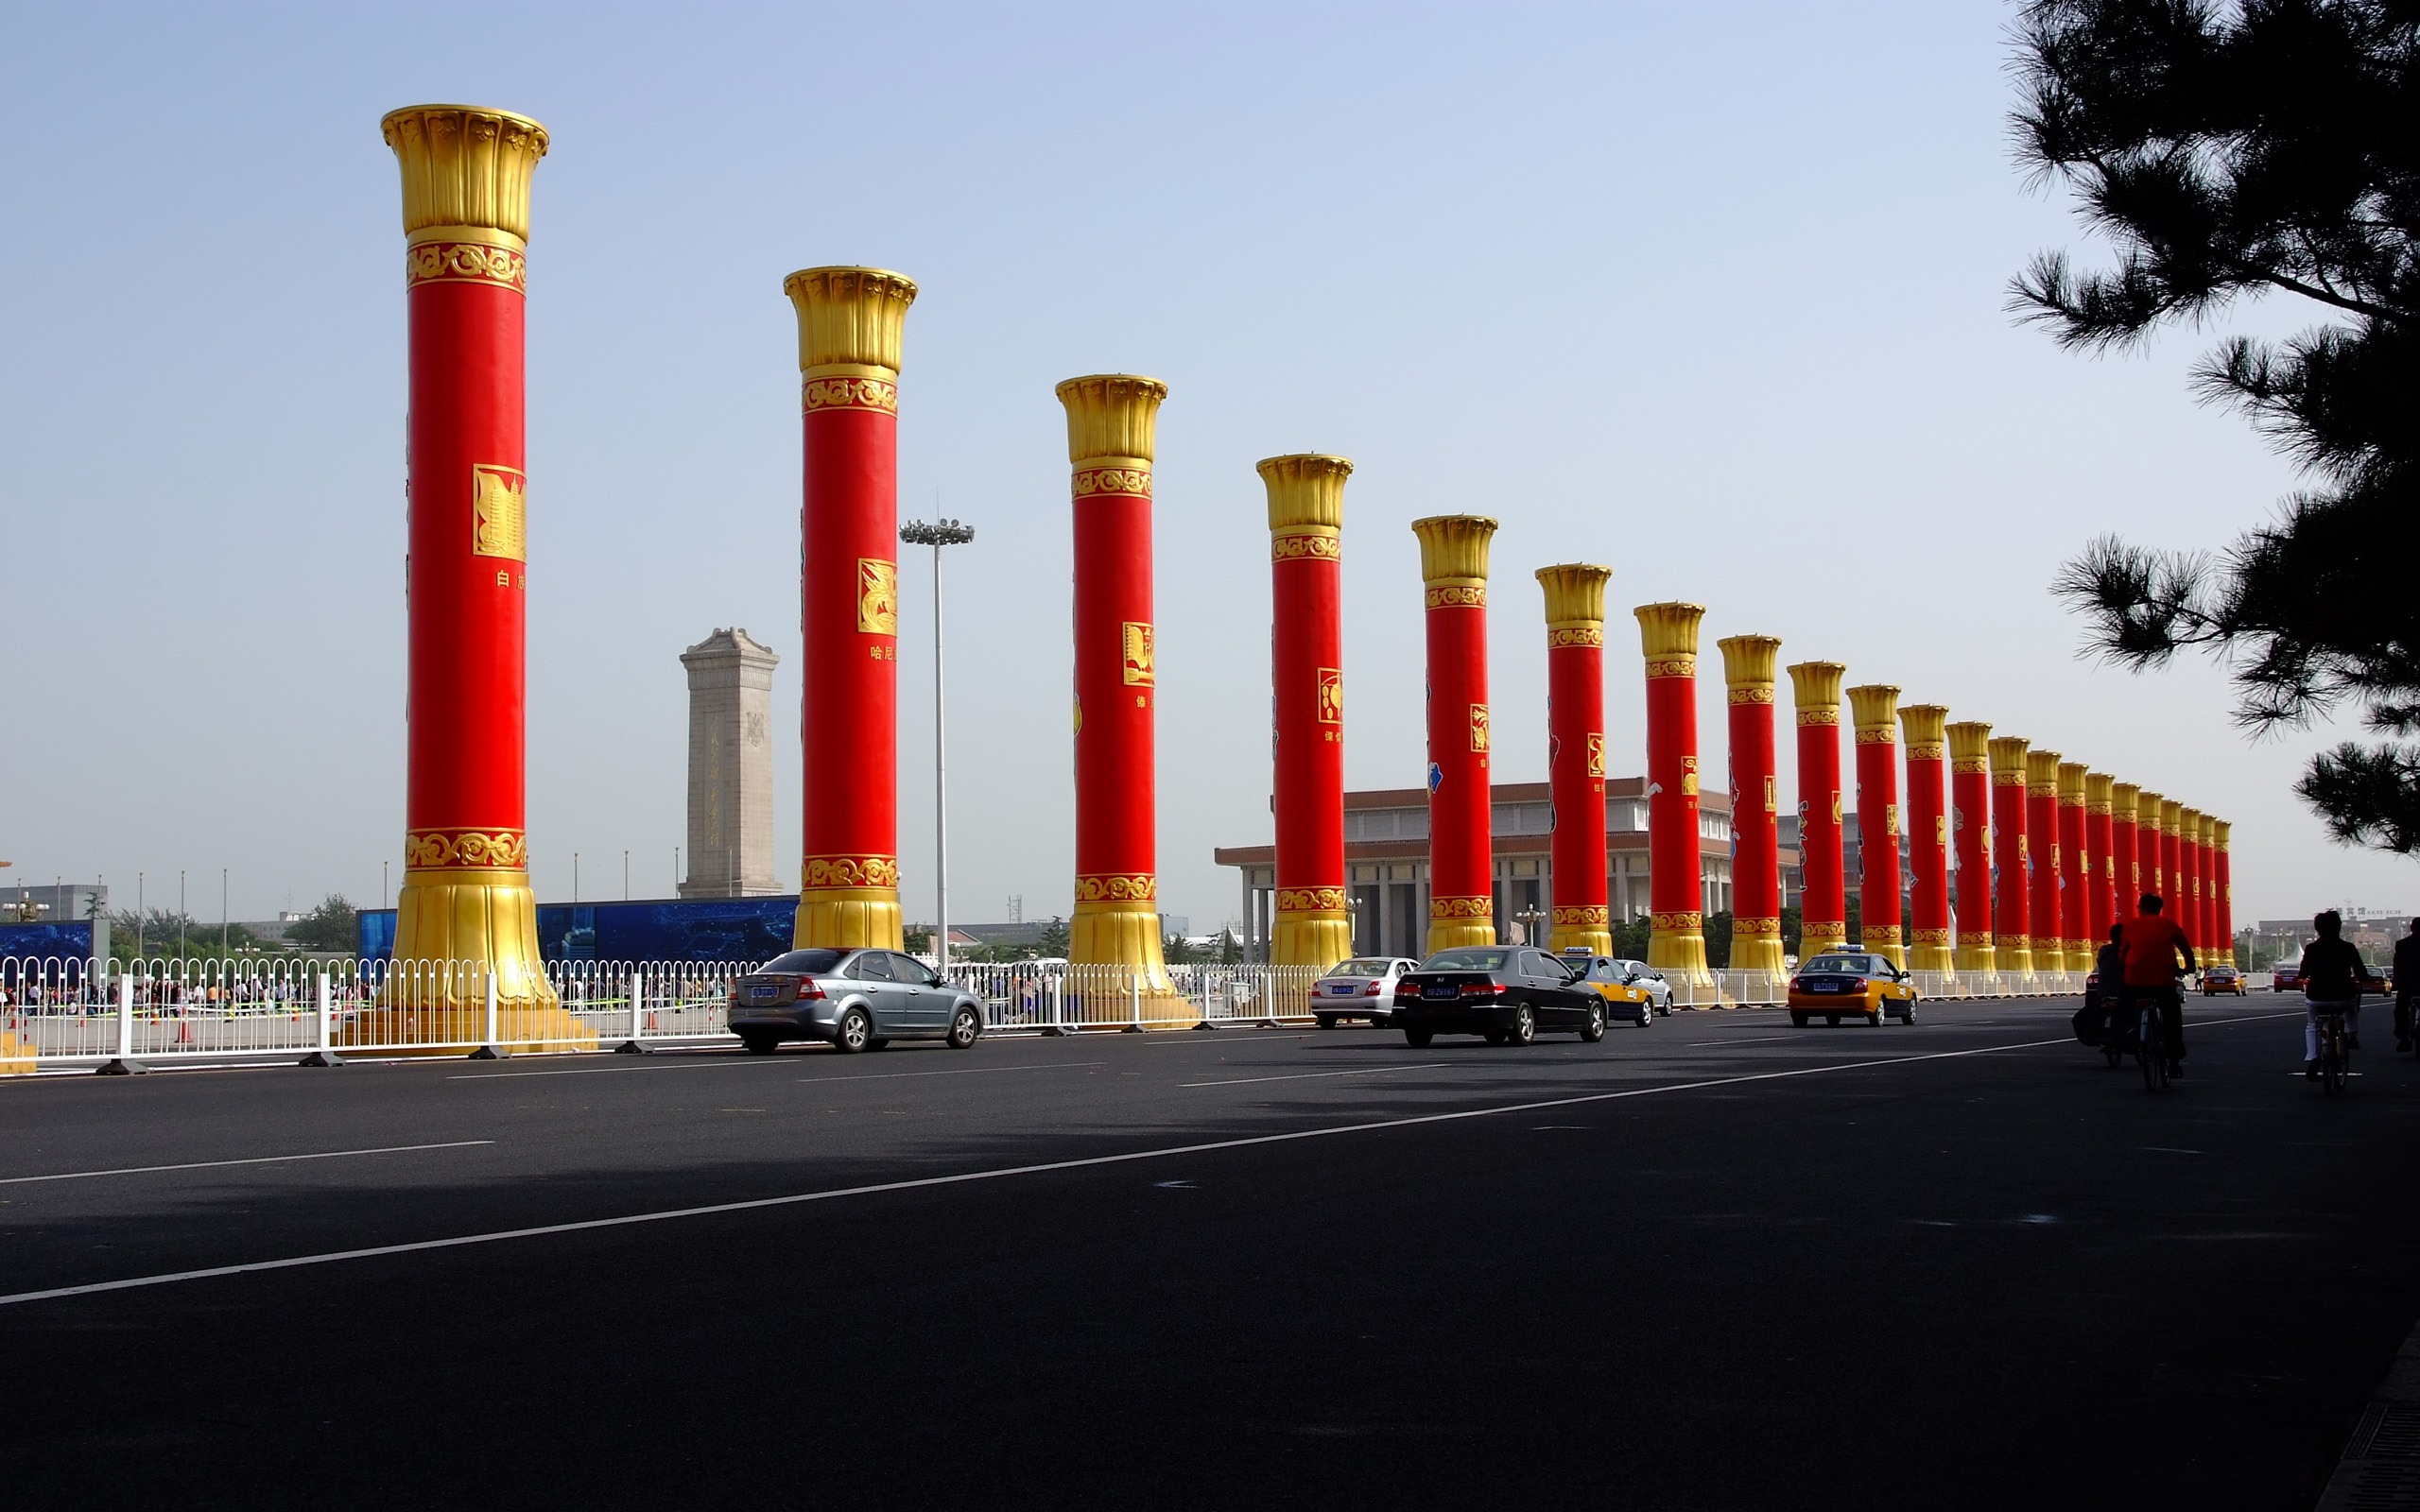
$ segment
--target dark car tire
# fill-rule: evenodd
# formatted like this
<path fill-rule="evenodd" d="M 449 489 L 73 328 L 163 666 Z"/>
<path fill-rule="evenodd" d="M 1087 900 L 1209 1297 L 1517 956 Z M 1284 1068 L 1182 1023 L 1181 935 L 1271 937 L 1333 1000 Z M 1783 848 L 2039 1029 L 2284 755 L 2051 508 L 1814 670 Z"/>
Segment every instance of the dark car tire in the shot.
<path fill-rule="evenodd" d="M 1838 1027 L 1841 1022 L 1841 1016 L 1837 1014 L 1828 1014 L 1824 1016 L 1827 1026 Z"/>
<path fill-rule="evenodd" d="M 1339 1025 L 1339 1020 L 1333 1015 L 1322 1014 L 1315 1016 L 1317 1027 L 1322 1030 L 1335 1030 Z"/>
<path fill-rule="evenodd" d="M 836 1050 L 843 1054 L 858 1054 L 874 1044 L 871 1021 L 863 1009 L 852 1007 L 844 1011 L 837 1024 L 833 1040 Z"/>
<path fill-rule="evenodd" d="M 1587 1008 L 1583 1024 L 1579 1031 L 1579 1038 L 1582 1042 L 1595 1043 L 1602 1040 L 1606 1028 L 1606 1016 L 1600 1004 Z"/>
<path fill-rule="evenodd" d="M 1878 1006 L 1867 1013 L 1867 1022 L 1869 1026 L 1876 1027 L 1880 1027 L 1886 1022 L 1886 1017 L 1884 1009 Z"/>
<path fill-rule="evenodd" d="M 1794 1027 L 1804 1028 L 1809 1025 L 1810 1016 L 1803 1012 L 1792 1012 L 1789 1017 Z"/>
<path fill-rule="evenodd" d="M 1637 1026 L 1643 1028 L 1652 1026 L 1654 1020 L 1651 1005 L 1642 1004 L 1638 1010 L 1634 1021 Z"/>
<path fill-rule="evenodd" d="M 742 1046 L 746 1053 L 758 1056 L 773 1054 L 778 1047 L 779 1041 L 777 1037 L 762 1033 L 744 1033 L 739 1036 Z"/>
<path fill-rule="evenodd" d="M 1433 1037 L 1432 1032 L 1425 1029 L 1406 1028 L 1403 1032 L 1408 1045 L 1412 1048 L 1427 1048 L 1432 1042 Z"/>
<path fill-rule="evenodd" d="M 1516 1046 L 1526 1046 L 1534 1042 L 1536 1032 L 1536 1018 L 1534 1008 L 1524 1003 L 1515 1007 L 1512 1023 L 1503 1031 L 1504 1042 Z"/>
<path fill-rule="evenodd" d="M 964 1050 L 972 1047 L 980 1036 L 982 1027 L 981 1017 L 973 1006 L 960 1005 L 953 1015 L 945 1040 L 946 1046 L 955 1050 Z"/>

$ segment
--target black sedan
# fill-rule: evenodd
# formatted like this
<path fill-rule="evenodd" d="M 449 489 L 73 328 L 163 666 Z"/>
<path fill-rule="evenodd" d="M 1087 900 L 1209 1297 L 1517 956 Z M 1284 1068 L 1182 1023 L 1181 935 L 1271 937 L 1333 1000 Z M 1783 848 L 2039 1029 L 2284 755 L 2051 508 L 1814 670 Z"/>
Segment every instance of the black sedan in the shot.
<path fill-rule="evenodd" d="M 882 1048 L 895 1039 L 938 1039 L 955 1050 L 972 1047 L 985 1026 L 980 1002 L 909 955 L 883 950 L 811 948 L 790 951 L 736 980 L 727 1004 L 727 1023 L 751 1054 L 769 1054 L 786 1040 L 821 1040 L 846 1054 Z"/>
<path fill-rule="evenodd" d="M 1529 1045 L 1540 1031 L 1573 1031 L 1585 1042 L 1601 1040 L 1606 1025 L 1605 1000 L 1574 979 L 1564 965 L 1541 950 L 1517 946 L 1469 946 L 1439 951 L 1397 982 L 1392 1022 L 1402 1028 L 1409 1045 L 1425 1048 L 1440 1033 L 1481 1035 L 1490 1044 Z"/>

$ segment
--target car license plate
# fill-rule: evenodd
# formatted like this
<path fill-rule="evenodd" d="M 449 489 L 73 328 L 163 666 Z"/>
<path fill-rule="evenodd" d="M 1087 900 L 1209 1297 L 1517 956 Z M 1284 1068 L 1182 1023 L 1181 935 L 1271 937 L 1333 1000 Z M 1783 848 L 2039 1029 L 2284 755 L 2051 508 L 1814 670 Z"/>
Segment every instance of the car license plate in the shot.
<path fill-rule="evenodd" d="M 1426 985 L 1422 990 L 1422 997 L 1433 999 L 1449 999 L 1459 996 L 1459 988 L 1452 985 Z"/>
<path fill-rule="evenodd" d="M 777 998 L 779 989 L 776 986 L 752 986 L 750 992 L 751 1001 L 770 1002 Z"/>
<path fill-rule="evenodd" d="M 1835 981 L 1819 981 L 1811 985 L 1813 990 L 1819 992 L 1840 992 L 1845 989 L 1845 983 Z"/>
<path fill-rule="evenodd" d="M 1347 983 L 1333 984 L 1329 989 L 1332 996 L 1344 997 L 1355 995 L 1357 989 L 1353 984 Z"/>

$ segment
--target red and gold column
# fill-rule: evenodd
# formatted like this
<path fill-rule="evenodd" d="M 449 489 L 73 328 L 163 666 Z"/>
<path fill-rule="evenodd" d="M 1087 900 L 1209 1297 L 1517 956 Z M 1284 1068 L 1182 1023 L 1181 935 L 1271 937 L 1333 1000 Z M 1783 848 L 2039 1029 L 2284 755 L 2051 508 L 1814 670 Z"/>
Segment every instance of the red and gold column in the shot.
<path fill-rule="evenodd" d="M 1430 874 L 1429 953 L 1457 946 L 1497 943 L 1493 914 L 1492 788 L 1486 654 L 1486 584 L 1490 544 L 1498 523 L 1483 516 L 1424 517 L 1411 524 L 1421 545 L 1426 648 Z"/>
<path fill-rule="evenodd" d="M 1725 664 L 1733 833 L 1733 932 L 1728 969 L 1779 974 L 1787 971 L 1780 925 L 1781 889 L 1778 858 L 1777 763 L 1774 703 L 1779 638 L 1763 635 L 1737 635 L 1718 641 Z"/>
<path fill-rule="evenodd" d="M 1907 838 L 1912 868 L 1908 963 L 1912 971 L 1950 973 L 1954 969 L 1949 907 L 1949 819 L 1946 790 L 1946 708 L 1936 705 L 1915 705 L 1900 710 L 1907 774 Z"/>
<path fill-rule="evenodd" d="M 1998 970 L 1993 932 L 1989 744 L 1991 727 L 1986 723 L 1967 721 L 1946 726 L 1950 765 L 1951 799 L 1950 826 L 1957 858 L 1955 971 L 1987 978 Z"/>
<path fill-rule="evenodd" d="M 2172 904 L 2177 921 L 2184 927 L 2197 954 L 2209 944 L 2204 910 L 2204 866 L 2200 843 L 2201 813 L 2188 806 L 2179 810 L 2178 842 L 2181 902 Z"/>
<path fill-rule="evenodd" d="M 1792 680 L 1797 738 L 1799 838 L 1803 878 L 1801 906 L 1802 940 L 1798 954 L 1801 960 L 1846 944 L 1843 844 L 1843 809 L 1839 723 L 1843 664 L 1825 662 L 1806 662 L 1787 667 Z"/>
<path fill-rule="evenodd" d="M 1340 532 L 1344 487 L 1353 464 L 1340 455 L 1294 455 L 1265 459 L 1256 465 L 1265 485 L 1272 556 L 1272 672 L 1274 736 L 1275 916 L 1270 951 L 1271 963 L 1325 969 L 1354 954 L 1344 850 L 1340 647 Z"/>
<path fill-rule="evenodd" d="M 918 290 L 906 277 L 881 269 L 835 266 L 796 271 L 782 284 L 797 313 L 803 410 L 802 627 L 804 650 L 802 871 L 793 938 L 796 946 L 903 948 L 896 831 L 896 683 L 898 618 L 896 470 L 898 386 L 906 314 Z"/>
<path fill-rule="evenodd" d="M 1997 969 L 2003 976 L 2027 977 L 2035 973 L 2031 944 L 2029 742 L 2022 737 L 1994 736 L 1988 746 L 1992 783 L 1992 818 L 1995 873 L 1994 902 Z"/>
<path fill-rule="evenodd" d="M 2134 916 L 2140 892 L 2136 816 L 2139 788 L 2135 784 L 2114 781 L 2111 787 L 2111 825 L 2110 852 L 2113 864 L 2113 922 L 2120 924 Z"/>
<path fill-rule="evenodd" d="M 2089 972 L 2095 952 L 2089 936 L 2090 858 L 2086 835 L 2085 780 L 2087 769 L 2083 763 L 2060 762 L 2056 773 L 2057 819 L 2060 850 L 2059 901 L 2061 939 L 2066 968 L 2070 972 Z"/>
<path fill-rule="evenodd" d="M 1696 986 L 1713 987 L 1703 942 L 1703 897 L 1700 850 L 1700 765 L 1696 713 L 1696 657 L 1703 605 L 1667 601 L 1635 608 L 1646 667 L 1647 782 L 1651 921 L 1648 964 Z"/>
<path fill-rule="evenodd" d="M 2137 879 L 2135 897 L 2127 900 L 2126 915 L 2131 918 L 2138 909 L 2140 896 L 2147 893 L 2168 898 L 2162 863 L 2161 827 L 2165 801 L 2159 794 L 2142 790 L 2138 796 L 2136 810 Z"/>
<path fill-rule="evenodd" d="M 1608 898 L 1603 695 L 1603 601 L 1611 569 L 1599 565 L 1572 563 L 1541 568 L 1534 574 L 1543 590 L 1547 641 L 1549 741 L 1548 768 L 1553 824 L 1550 847 L 1551 923 L 1548 944 L 1553 950 L 1582 949 L 1599 956 L 1612 954 Z"/>
<path fill-rule="evenodd" d="M 543 972 L 528 874 L 525 812 L 527 569 L 525 416 L 526 258 L 531 177 L 549 142 L 542 125 L 508 112 L 432 104 L 391 112 L 380 126 L 402 168 L 408 316 L 407 717 L 406 872 L 398 901 L 395 963 L 463 963 L 433 993 L 414 996 L 411 1026 L 380 1025 L 382 1034 L 435 1042 L 484 1041 L 487 971 L 494 973 L 505 1040 L 579 1038 Z"/>
<path fill-rule="evenodd" d="M 2181 836 L 2183 805 L 2176 799 L 2162 799 L 2158 842 L 2165 910 L 2172 919 L 2189 930 L 2190 924 L 2184 911 L 2185 881 L 2182 869 Z"/>
<path fill-rule="evenodd" d="M 2033 960 L 2037 973 L 2066 971 L 2065 938 L 2061 914 L 2061 884 L 2065 863 L 2058 825 L 2057 781 L 2059 752 L 2029 749 L 2027 760 L 2027 818 L 2031 933 Z"/>
<path fill-rule="evenodd" d="M 2199 883 L 2201 895 L 2200 920 L 2202 945 L 2196 950 L 2209 950 L 2214 959 L 2223 941 L 2219 923 L 2219 891 L 2216 879 L 2215 821 L 2205 812 L 2198 817 L 2198 837 Z"/>
<path fill-rule="evenodd" d="M 1860 839 L 1860 937 L 1864 949 L 1885 955 L 1896 967 L 1906 969 L 1902 911 L 1896 703 L 1899 688 L 1871 683 L 1848 689 L 1855 727 L 1857 792 Z"/>
<path fill-rule="evenodd" d="M 2215 883 L 2216 935 L 2211 943 L 2221 963 L 2232 967 L 2237 965 L 2233 945 L 2231 867 L 2230 856 L 2231 822 L 2213 820 L 2212 825 L 2213 879 Z"/>
<path fill-rule="evenodd" d="M 1107 373 L 1070 379 L 1056 387 L 1067 417 L 1074 521 L 1076 883 L 1069 959 L 1079 965 L 1126 968 L 1137 974 L 1146 994 L 1170 995 L 1157 909 L 1155 688 L 1152 526 L 1152 482 L 1156 414 L 1168 390 L 1158 379 Z"/>
<path fill-rule="evenodd" d="M 2114 778 L 2108 774 L 2088 771 L 2084 778 L 2084 844 L 2089 859 L 2085 881 L 2087 907 L 2086 946 L 2095 956 L 2116 919 L 2116 878 L 2114 859 Z"/>

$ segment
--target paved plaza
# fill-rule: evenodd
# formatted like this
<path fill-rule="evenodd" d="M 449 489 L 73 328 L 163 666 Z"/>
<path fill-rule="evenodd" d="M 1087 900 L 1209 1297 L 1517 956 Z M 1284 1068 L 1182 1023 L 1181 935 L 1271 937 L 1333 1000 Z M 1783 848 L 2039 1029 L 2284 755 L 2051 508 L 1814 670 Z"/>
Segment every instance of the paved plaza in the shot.
<path fill-rule="evenodd" d="M 1699 1013 L 1515 1051 L 1448 1040 L 1423 1053 L 1382 1032 L 1258 1031 L 988 1040 L 970 1052 L 672 1054 L 43 1078 L 0 1087 L 0 1354 L 13 1386 L 0 1472 L 26 1506 L 499 1505 L 969 1506 L 2308 1507 L 2411 1324 L 2420 1215 L 2409 1197 L 2420 1066 L 2372 1053 L 2350 1095 L 2330 1101 L 2301 1078 L 2291 1000 L 2195 1005 L 2190 1077 L 2162 1097 L 2067 1040 L 2068 1001 L 1945 1005 L 1913 1027 L 1791 1030 L 1777 1011 Z"/>

